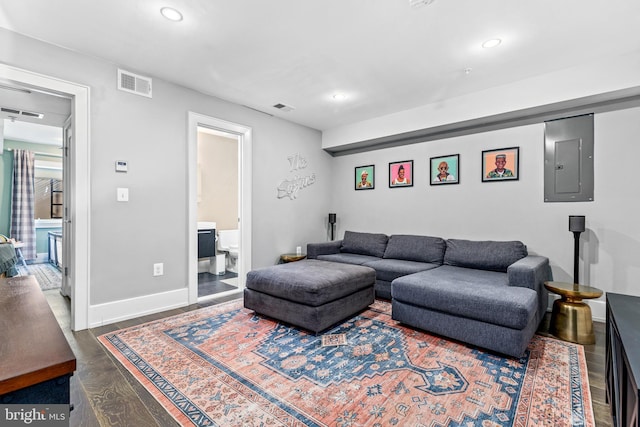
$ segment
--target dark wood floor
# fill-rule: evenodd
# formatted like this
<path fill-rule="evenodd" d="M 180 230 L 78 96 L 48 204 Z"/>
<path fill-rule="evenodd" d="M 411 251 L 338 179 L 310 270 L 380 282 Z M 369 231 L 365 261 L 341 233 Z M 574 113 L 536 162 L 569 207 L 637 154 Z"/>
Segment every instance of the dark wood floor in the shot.
<path fill-rule="evenodd" d="M 177 426 L 176 422 L 160 405 L 97 341 L 96 337 L 108 332 L 230 300 L 237 297 L 231 296 L 161 313 L 121 322 L 98 328 L 77 332 L 70 332 L 69 303 L 57 290 L 44 292 L 77 358 L 77 371 L 72 378 L 71 389 L 71 400 L 75 406 L 70 418 L 70 426 L 95 427 L 112 426 L 160 427 Z M 605 401 L 605 324 L 596 322 L 594 326 L 596 337 L 596 345 L 584 346 L 589 373 L 589 379 L 595 417 L 596 427 L 612 426 L 608 405 Z M 548 329 L 548 314 L 538 333 L 545 334 Z"/>

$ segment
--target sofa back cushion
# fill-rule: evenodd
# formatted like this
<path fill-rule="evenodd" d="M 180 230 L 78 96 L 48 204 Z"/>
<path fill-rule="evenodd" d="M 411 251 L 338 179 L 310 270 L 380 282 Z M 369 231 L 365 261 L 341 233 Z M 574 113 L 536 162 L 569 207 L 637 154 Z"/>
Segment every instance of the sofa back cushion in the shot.
<path fill-rule="evenodd" d="M 520 259 L 528 255 L 526 247 L 521 241 L 475 241 L 452 239 L 446 240 L 446 249 L 444 259 L 444 264 L 454 266 L 495 271 L 506 272 L 508 266 Z"/>
<path fill-rule="evenodd" d="M 384 258 L 398 259 L 414 261 L 437 264 L 442 264 L 445 252 L 446 244 L 442 238 L 436 237 L 412 235 L 392 235 L 389 238 L 384 254 Z"/>
<path fill-rule="evenodd" d="M 364 233 L 358 232 L 346 231 L 342 243 L 340 251 L 342 252 L 373 256 L 382 258 L 384 254 L 388 239 L 388 236 L 384 234 Z"/>

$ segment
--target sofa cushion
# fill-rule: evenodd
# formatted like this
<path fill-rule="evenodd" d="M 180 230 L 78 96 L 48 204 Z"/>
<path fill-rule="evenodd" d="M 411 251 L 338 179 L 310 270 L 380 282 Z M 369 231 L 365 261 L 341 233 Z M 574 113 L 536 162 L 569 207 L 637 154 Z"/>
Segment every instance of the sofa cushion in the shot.
<path fill-rule="evenodd" d="M 503 272 L 507 272 L 507 267 L 518 260 L 527 256 L 527 250 L 525 245 L 519 241 L 474 241 L 454 239 L 450 239 L 446 241 L 446 249 L 444 257 L 444 264 L 448 265 L 475 269 L 496 271 Z"/>
<path fill-rule="evenodd" d="M 390 282 L 399 277 L 410 274 L 435 268 L 439 266 L 439 264 L 421 262 L 397 259 L 378 259 L 378 260 L 366 262 L 362 265 L 376 269 L 376 279 Z"/>
<path fill-rule="evenodd" d="M 342 252 L 373 256 L 375 257 L 382 258 L 386 248 L 388 238 L 385 234 L 365 233 L 346 231 L 342 242 L 342 246 L 340 250 Z"/>
<path fill-rule="evenodd" d="M 318 255 L 316 259 L 332 262 L 360 265 L 380 259 L 380 258 L 367 255 L 363 255 L 348 253 L 338 253 L 336 254 L 330 254 Z"/>
<path fill-rule="evenodd" d="M 391 283 L 392 299 L 428 309 L 520 330 L 525 328 L 536 314 L 538 304 L 536 292 L 528 288 L 507 286 L 506 274 L 497 272 L 446 266 L 398 278 Z"/>
<path fill-rule="evenodd" d="M 412 235 L 392 235 L 389 238 L 384 254 L 384 258 L 407 260 L 427 263 L 442 264 L 446 246 L 445 242 L 442 238 L 436 237 Z"/>

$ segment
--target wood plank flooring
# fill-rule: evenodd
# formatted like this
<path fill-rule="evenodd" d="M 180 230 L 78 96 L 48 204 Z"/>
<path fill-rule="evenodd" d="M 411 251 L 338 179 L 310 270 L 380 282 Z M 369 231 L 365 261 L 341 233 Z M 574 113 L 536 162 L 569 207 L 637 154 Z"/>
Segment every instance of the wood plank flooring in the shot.
<path fill-rule="evenodd" d="M 75 405 L 70 417 L 70 426 L 94 427 L 119 426 L 151 427 L 156 426 L 165 427 L 178 425 L 160 405 L 97 341 L 96 337 L 108 332 L 230 300 L 237 297 L 231 296 L 166 312 L 160 313 L 88 330 L 76 332 L 70 331 L 69 301 L 56 290 L 44 292 L 75 354 L 77 361 L 77 370 L 71 381 L 71 401 Z M 596 344 L 584 347 L 589 373 L 589 379 L 596 424 L 599 427 L 607 427 L 612 425 L 609 408 L 605 398 L 605 324 L 595 322 L 594 327 L 596 335 Z M 548 313 L 539 330 L 539 334 L 546 334 L 548 329 L 549 315 Z"/>

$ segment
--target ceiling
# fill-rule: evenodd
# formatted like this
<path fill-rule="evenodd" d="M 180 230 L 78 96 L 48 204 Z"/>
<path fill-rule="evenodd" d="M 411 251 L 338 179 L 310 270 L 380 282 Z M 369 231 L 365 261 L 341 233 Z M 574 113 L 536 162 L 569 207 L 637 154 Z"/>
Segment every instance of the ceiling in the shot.
<path fill-rule="evenodd" d="M 71 114 L 71 103 L 70 99 L 55 95 L 41 92 L 32 88 L 19 86 L 7 81 L 0 81 L 0 118 L 3 122 L 3 135 L 4 139 L 62 146 L 62 128 Z"/>
<path fill-rule="evenodd" d="M 2 0 L 0 7 L 0 27 L 96 57 L 100 57 L 134 73 L 157 77 L 320 130 L 324 130 L 432 103 L 573 66 L 640 50 L 640 0 L 547 0 L 529 1 L 503 0 L 435 0 L 431 5 L 415 8 L 406 0 L 235 0 L 231 1 L 211 0 L 109 0 Z M 185 19 L 172 23 L 159 14 L 160 8 L 169 5 L 181 11 Z M 485 50 L 480 44 L 489 39 L 502 38 L 500 46 Z M 272 107 L 279 102 L 295 108 L 287 113 Z M 340 102 L 332 98 L 338 91 L 347 97 Z"/>

